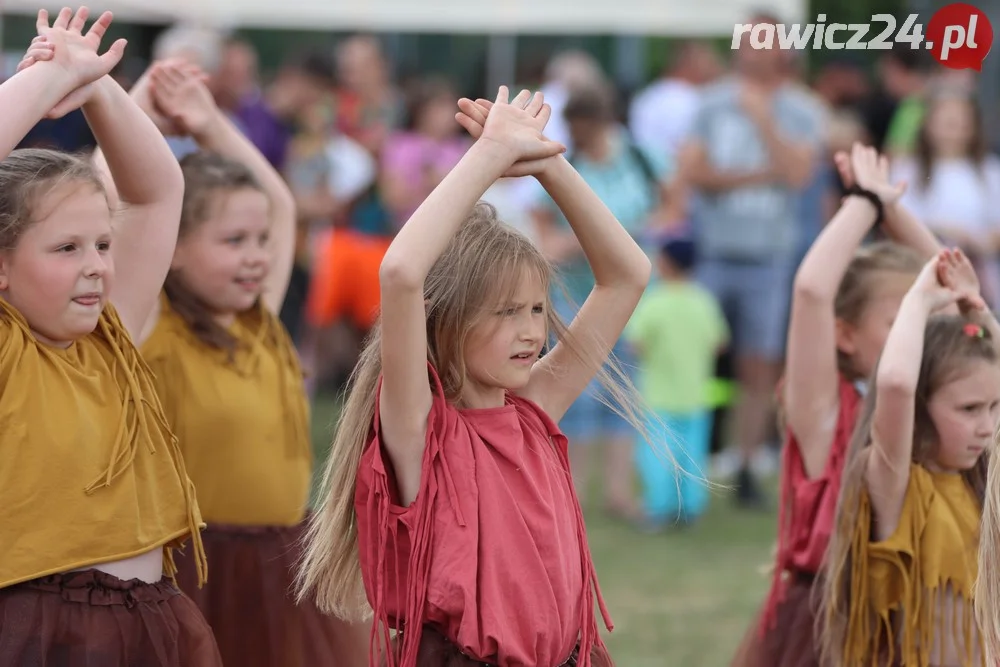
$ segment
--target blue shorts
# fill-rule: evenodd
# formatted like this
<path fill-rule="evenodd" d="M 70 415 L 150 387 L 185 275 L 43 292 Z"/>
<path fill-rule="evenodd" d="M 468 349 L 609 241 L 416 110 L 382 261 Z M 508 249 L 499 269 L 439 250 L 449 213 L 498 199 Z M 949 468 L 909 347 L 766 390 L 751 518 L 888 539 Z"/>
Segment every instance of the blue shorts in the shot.
<path fill-rule="evenodd" d="M 595 379 L 588 386 L 586 390 L 569 408 L 559 423 L 560 428 L 572 444 L 594 444 L 611 439 L 632 438 L 636 432 L 632 424 L 618 414 L 598 398 L 602 397 L 613 406 L 617 404 L 613 396 L 609 395 L 602 385 Z M 630 375 L 631 368 L 624 365 L 632 363 L 622 356 L 627 356 L 627 351 L 615 349 L 615 354 L 623 366 L 622 370 Z"/>
<path fill-rule="evenodd" d="M 696 266 L 696 279 L 717 298 L 733 332 L 733 350 L 737 356 L 755 356 L 770 361 L 779 361 L 783 359 L 794 270 L 792 261 L 783 259 L 764 263 L 706 258 Z"/>

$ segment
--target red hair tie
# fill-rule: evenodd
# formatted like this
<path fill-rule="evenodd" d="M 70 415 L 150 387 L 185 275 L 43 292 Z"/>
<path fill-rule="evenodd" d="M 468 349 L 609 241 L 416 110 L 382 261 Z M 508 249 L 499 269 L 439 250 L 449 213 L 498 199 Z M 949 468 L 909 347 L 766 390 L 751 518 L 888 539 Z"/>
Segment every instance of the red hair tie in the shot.
<path fill-rule="evenodd" d="M 963 328 L 963 333 L 969 337 L 984 338 L 984 332 L 983 328 L 979 325 L 974 323 L 966 323 Z"/>

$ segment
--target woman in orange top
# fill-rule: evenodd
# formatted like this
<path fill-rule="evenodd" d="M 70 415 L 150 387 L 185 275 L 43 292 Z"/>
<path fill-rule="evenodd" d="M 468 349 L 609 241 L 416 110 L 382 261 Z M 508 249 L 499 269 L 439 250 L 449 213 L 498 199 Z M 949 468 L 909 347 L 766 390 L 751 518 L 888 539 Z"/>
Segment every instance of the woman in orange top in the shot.
<path fill-rule="evenodd" d="M 169 431 L 148 370 L 132 341 L 140 332 L 163 284 L 175 243 L 183 189 L 182 176 L 168 148 L 149 120 L 107 74 L 123 55 L 124 41 L 117 42 L 101 57 L 96 52 L 112 15 L 105 14 L 83 35 L 87 11 L 63 10 L 51 28 L 45 11 L 39 12 L 39 35 L 15 76 L 0 86 L 4 122 L 0 131 L 0 366 L 0 507 L 4 508 L 0 544 L 0 666 L 215 667 L 222 662 L 202 613 L 165 576 L 175 573 L 172 549 L 188 538 L 199 578 L 205 575 L 198 506 L 176 442 Z M 81 105 L 106 158 L 109 173 L 126 206 L 115 229 L 102 178 L 90 163 L 73 156 L 45 150 L 12 150 L 37 121 L 49 114 L 55 118 Z"/>
<path fill-rule="evenodd" d="M 313 605 L 295 605 L 291 592 L 299 528 L 307 510 L 312 464 L 308 411 L 303 376 L 289 336 L 277 317 L 288 285 L 294 255 L 295 213 L 291 193 L 269 163 L 217 108 L 198 71 L 173 63 L 158 63 L 150 74 L 155 105 L 180 131 L 194 138 L 203 150 L 182 160 L 185 188 L 178 243 L 159 308 L 141 349 L 156 376 L 157 390 L 197 488 L 208 527 L 203 538 L 214 576 L 199 591 L 194 568 L 183 563 L 178 576 L 182 588 L 197 601 L 214 630 L 225 664 L 243 667 L 303 667 L 360 664 L 366 656 L 365 634 L 319 613 Z"/>

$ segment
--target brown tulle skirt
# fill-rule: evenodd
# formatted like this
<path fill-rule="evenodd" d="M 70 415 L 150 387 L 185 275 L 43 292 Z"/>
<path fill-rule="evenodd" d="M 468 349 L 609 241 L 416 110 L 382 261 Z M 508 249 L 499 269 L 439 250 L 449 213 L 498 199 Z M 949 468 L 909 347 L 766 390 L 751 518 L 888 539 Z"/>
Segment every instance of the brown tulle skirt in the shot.
<path fill-rule="evenodd" d="M 293 589 L 296 563 L 301 550 L 302 525 L 294 527 L 254 527 L 211 524 L 202 534 L 208 565 L 208 583 L 199 590 L 193 559 L 190 555 L 177 555 L 179 586 L 201 609 L 213 631 L 226 667 L 368 667 L 370 626 L 366 624 L 351 625 L 321 613 L 313 603 L 296 604 Z"/>
<path fill-rule="evenodd" d="M 221 667 L 222 661 L 208 625 L 196 606 L 169 581 L 150 584 L 138 580 L 124 581 L 101 571 L 87 570 L 46 577 L 0 589 L 0 667 Z"/>
<path fill-rule="evenodd" d="M 762 621 L 759 616 L 747 633 L 730 667 L 819 667 L 819 647 L 815 633 L 816 610 L 812 596 L 814 578 L 807 575 L 793 575 L 785 596 L 777 608 L 774 623 L 762 633 L 760 626 Z"/>
<path fill-rule="evenodd" d="M 440 630 L 433 626 L 427 624 L 423 629 L 416 663 L 418 667 L 493 667 L 493 663 L 481 662 L 462 653 L 460 649 L 443 635 Z M 610 657 L 605 650 L 595 646 L 591 653 L 591 667 L 614 667 Z M 557 667 L 576 667 L 578 663 L 578 650 L 574 650 L 569 659 Z M 394 636 L 392 643 L 393 651 L 399 651 L 401 647 L 402 634 Z M 379 665 L 386 667 L 387 663 L 384 655 Z"/>

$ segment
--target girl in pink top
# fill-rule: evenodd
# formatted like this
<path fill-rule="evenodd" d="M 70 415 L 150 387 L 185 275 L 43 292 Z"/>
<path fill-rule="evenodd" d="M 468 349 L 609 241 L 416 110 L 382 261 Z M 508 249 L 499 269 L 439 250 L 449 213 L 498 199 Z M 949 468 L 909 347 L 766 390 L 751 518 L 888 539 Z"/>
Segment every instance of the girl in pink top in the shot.
<path fill-rule="evenodd" d="M 450 84 L 443 80 L 430 79 L 418 85 L 413 92 L 409 110 L 409 128 L 389 136 L 381 151 L 379 187 L 383 201 L 393 218 L 394 230 L 405 223 L 421 203 L 459 161 L 469 147 L 468 139 L 460 134 L 461 128 L 455 121 L 453 110 L 456 96 Z"/>
<path fill-rule="evenodd" d="M 301 579 L 301 593 L 315 594 L 322 609 L 347 619 L 375 612 L 370 664 L 430 667 L 489 664 L 507 667 L 610 666 L 611 660 L 599 635 L 594 605 L 595 593 L 608 630 L 612 626 L 601 598 L 567 458 L 567 441 L 555 424 L 598 372 L 609 378 L 602 366 L 636 306 L 650 276 L 650 260 L 562 156 L 565 148 L 541 135 L 551 112 L 540 95 L 523 91 L 511 101 L 503 87 L 493 105 L 461 100 L 459 120 L 478 141 L 402 227 L 381 265 L 381 318 L 356 368 L 325 475 L 326 500 L 312 523 Z M 568 329 L 556 320 L 549 302 L 550 265 L 524 236 L 498 221 L 492 208 L 476 202 L 499 177 L 534 175 L 562 209 L 594 271 L 597 285 Z M 635 416 L 631 401 L 616 382 L 609 382 L 625 412 Z M 559 342 L 539 359 L 550 332 Z"/>

